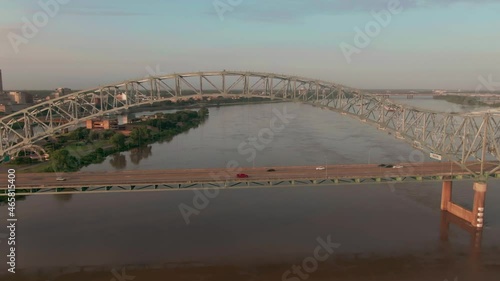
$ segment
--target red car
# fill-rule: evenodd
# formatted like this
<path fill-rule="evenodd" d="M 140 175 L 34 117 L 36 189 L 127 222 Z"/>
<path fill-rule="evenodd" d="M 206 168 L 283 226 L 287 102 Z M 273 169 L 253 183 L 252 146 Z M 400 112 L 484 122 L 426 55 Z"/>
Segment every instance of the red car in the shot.
<path fill-rule="evenodd" d="M 236 175 L 238 179 L 239 178 L 246 178 L 250 177 L 246 174 L 241 173 Z"/>

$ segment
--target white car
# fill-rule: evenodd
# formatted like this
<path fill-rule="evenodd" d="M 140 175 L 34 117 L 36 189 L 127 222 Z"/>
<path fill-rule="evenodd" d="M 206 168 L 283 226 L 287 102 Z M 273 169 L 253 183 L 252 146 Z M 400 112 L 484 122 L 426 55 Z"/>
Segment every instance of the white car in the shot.
<path fill-rule="evenodd" d="M 393 168 L 398 169 L 402 168 L 405 166 L 399 165 L 394 165 Z"/>
<path fill-rule="evenodd" d="M 66 178 L 62 177 L 58 177 L 57 176 L 56 181 L 66 181 Z"/>
<path fill-rule="evenodd" d="M 325 170 L 325 167 L 321 166 L 320 167 L 316 167 L 316 170 Z"/>

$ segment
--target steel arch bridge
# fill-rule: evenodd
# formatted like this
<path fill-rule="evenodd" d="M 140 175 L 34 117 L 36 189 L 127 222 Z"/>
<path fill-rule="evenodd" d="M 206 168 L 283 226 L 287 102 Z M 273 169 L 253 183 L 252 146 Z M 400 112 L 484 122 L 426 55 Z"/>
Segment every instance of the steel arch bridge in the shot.
<path fill-rule="evenodd" d="M 66 96 L 44 102 L 0 119 L 0 132 L 1 138 L 0 155 L 16 155 L 19 151 L 28 149 L 37 150 L 36 142 L 59 131 L 76 125 L 83 121 L 111 113 L 123 111 L 130 108 L 169 100 L 174 101 L 196 97 L 263 97 L 310 104 L 326 108 L 357 119 L 365 123 L 390 132 L 397 138 L 406 141 L 421 151 L 436 153 L 448 160 L 453 161 L 467 169 L 467 163 L 478 162 L 482 165 L 489 163 L 495 164 L 495 169 L 487 171 L 481 168 L 480 177 L 500 170 L 500 151 L 499 147 L 500 131 L 500 111 L 460 113 L 444 113 L 398 104 L 384 97 L 376 96 L 342 85 L 314 79 L 270 73 L 231 71 L 180 73 L 144 78 L 72 93 Z"/>

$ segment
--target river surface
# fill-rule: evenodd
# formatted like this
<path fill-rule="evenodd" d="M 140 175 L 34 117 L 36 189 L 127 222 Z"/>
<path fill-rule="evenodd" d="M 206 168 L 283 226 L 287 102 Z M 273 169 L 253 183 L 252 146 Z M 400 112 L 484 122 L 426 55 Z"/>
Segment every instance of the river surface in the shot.
<path fill-rule="evenodd" d="M 17 275 L 0 275 L 0 280 L 103 280 L 107 281 L 194 280 L 434 280 L 500 280 L 500 181 L 491 181 L 488 186 L 485 228 L 480 239 L 481 245 L 471 250 L 473 236 L 455 224 L 450 225 L 447 241 L 440 230 L 444 220 L 440 210 L 441 182 L 369 185 L 221 190 L 217 197 L 208 200 L 208 205 L 185 219 L 180 210 L 181 204 L 194 207 L 195 191 L 177 191 L 134 193 L 31 196 L 17 204 Z M 328 110 L 323 110 L 302 104 L 282 103 L 233 106 L 210 108 L 209 119 L 197 128 L 175 137 L 172 141 L 153 144 L 146 148 L 108 157 L 104 163 L 86 167 L 82 171 L 102 171 L 152 169 L 224 168 L 229 161 L 235 161 L 242 167 L 409 162 L 433 161 L 404 142 L 384 132 Z M 415 106 L 450 112 L 458 112 L 472 109 L 430 99 L 397 100 Z M 473 201 L 472 182 L 454 182 L 453 201 L 470 209 Z M 255 159 L 251 159 L 246 141 L 283 124 L 281 130 L 265 136 L 268 143 L 256 149 Z M 1 235 L 1 270 L 6 273 L 7 244 Z M 326 259 L 312 261 L 316 248 L 329 242 L 330 248 L 321 247 L 321 254 L 327 254 Z M 271 125 L 273 118 L 286 112 L 289 116 L 286 124 L 279 121 Z M 0 220 L 5 222 L 7 210 L 0 214 Z"/>

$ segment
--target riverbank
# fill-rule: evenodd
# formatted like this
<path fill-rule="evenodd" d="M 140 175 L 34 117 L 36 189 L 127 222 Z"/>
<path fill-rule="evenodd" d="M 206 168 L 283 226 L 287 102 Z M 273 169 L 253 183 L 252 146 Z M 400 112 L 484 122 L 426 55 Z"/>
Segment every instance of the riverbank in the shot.
<path fill-rule="evenodd" d="M 442 96 L 435 96 L 432 98 L 439 100 L 443 100 L 448 102 L 465 106 L 480 106 L 496 108 L 500 107 L 500 102 L 496 103 L 487 103 L 480 100 L 480 98 L 476 97 L 461 96 L 455 95 L 446 95 Z"/>
<path fill-rule="evenodd" d="M 67 134 L 56 136 L 54 141 L 46 143 L 44 147 L 50 155 L 50 161 L 33 163 L 30 158 L 22 156 L 4 165 L 4 167 L 13 168 L 22 173 L 53 172 L 75 172 L 86 166 L 93 164 L 100 164 L 109 156 L 121 152 L 129 151 L 140 148 L 159 141 L 170 141 L 175 136 L 197 127 L 205 121 L 208 116 L 208 109 L 202 108 L 197 111 L 185 110 L 174 113 L 166 114 L 158 114 L 157 118 L 128 124 L 130 131 L 122 132 L 110 130 L 95 131 L 84 128 L 79 128 Z"/>

